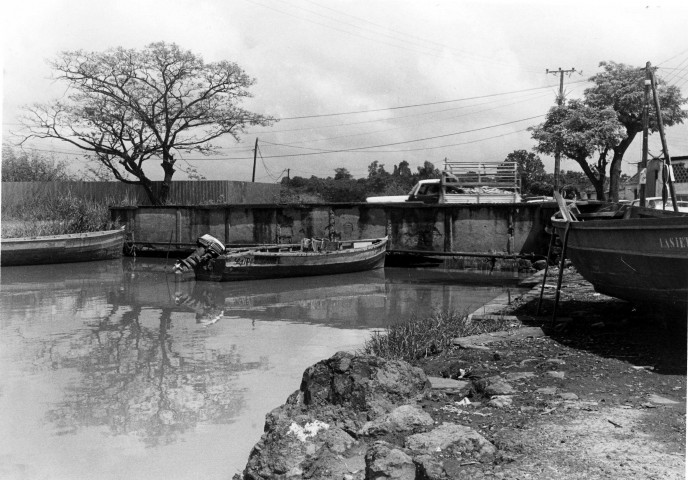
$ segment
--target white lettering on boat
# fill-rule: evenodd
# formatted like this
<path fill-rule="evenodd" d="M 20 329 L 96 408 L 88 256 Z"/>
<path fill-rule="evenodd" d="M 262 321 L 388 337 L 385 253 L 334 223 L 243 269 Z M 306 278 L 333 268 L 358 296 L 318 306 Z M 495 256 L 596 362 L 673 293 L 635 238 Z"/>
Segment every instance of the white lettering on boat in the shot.
<path fill-rule="evenodd" d="M 659 237 L 660 248 L 667 249 L 683 249 L 688 248 L 688 237 Z"/>

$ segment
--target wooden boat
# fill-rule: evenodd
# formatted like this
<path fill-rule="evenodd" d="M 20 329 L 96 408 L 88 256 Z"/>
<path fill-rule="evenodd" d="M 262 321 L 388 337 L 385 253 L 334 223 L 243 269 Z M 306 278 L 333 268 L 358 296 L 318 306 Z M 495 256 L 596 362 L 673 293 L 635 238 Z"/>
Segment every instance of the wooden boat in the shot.
<path fill-rule="evenodd" d="M 635 304 L 650 304 L 667 307 L 671 310 L 686 311 L 688 304 L 688 213 L 667 211 L 624 205 L 605 204 L 592 211 L 575 214 L 569 219 L 564 219 L 561 211 L 552 217 L 552 224 L 558 234 L 566 243 L 566 257 L 570 259 L 580 274 L 600 293 L 626 300 Z"/>
<path fill-rule="evenodd" d="M 125 232 L 123 227 L 119 229 L 85 233 L 43 236 L 2 239 L 0 243 L 0 266 L 31 265 L 80 262 L 120 258 L 123 254 Z"/>
<path fill-rule="evenodd" d="M 388 238 L 345 241 L 307 240 L 298 244 L 282 244 L 240 249 L 229 249 L 222 255 L 198 263 L 193 266 L 196 280 L 221 281 L 254 280 L 258 279 L 326 275 L 364 271 L 383 267 L 385 258 Z"/>

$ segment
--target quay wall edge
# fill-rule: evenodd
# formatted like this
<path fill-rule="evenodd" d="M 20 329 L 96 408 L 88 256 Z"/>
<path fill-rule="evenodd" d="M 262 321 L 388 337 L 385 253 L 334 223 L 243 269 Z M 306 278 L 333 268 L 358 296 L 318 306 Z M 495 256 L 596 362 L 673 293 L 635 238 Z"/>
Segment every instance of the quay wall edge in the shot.
<path fill-rule="evenodd" d="M 139 250 L 157 252 L 177 251 L 184 252 L 192 250 L 198 237 L 207 233 L 214 236 L 229 246 L 275 243 L 298 243 L 304 238 L 325 238 L 350 240 L 391 236 L 389 251 L 456 252 L 477 253 L 546 254 L 549 238 L 544 229 L 557 206 L 553 204 L 506 204 L 456 205 L 333 203 L 288 205 L 274 204 L 232 205 L 110 207 L 111 216 L 120 220 L 126 227 L 129 243 Z"/>

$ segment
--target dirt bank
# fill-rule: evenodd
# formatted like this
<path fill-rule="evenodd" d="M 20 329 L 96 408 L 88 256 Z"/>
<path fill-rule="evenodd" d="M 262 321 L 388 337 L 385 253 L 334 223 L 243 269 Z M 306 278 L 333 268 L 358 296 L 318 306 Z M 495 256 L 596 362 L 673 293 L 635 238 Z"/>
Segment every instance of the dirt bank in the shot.
<path fill-rule="evenodd" d="M 446 473 L 455 478 L 534 478 L 587 479 L 605 478 L 664 479 L 685 478 L 686 404 L 686 319 L 679 316 L 635 309 L 628 303 L 598 294 L 572 269 L 566 269 L 556 323 L 550 323 L 557 271 L 547 278 L 543 308 L 545 316 L 535 317 L 540 289 L 538 284 L 527 294 L 506 306 L 499 302 L 476 311 L 475 322 L 484 314 L 508 315 L 513 327 L 538 327 L 533 335 L 517 335 L 466 342 L 439 356 L 424 360 L 421 365 L 428 375 L 470 381 L 465 388 L 439 390 L 424 402 L 424 408 L 437 421 L 453 422 L 473 427 L 499 449 L 506 461 L 490 464 L 459 464 Z"/>

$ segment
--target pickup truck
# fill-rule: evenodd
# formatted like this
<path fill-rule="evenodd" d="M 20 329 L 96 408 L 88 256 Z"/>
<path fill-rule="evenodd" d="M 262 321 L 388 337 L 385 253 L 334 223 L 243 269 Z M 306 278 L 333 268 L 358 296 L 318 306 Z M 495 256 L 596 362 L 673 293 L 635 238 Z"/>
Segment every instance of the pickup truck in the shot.
<path fill-rule="evenodd" d="M 515 165 L 506 163 L 492 164 L 447 163 L 440 179 L 434 179 L 420 180 L 407 195 L 393 196 L 378 196 L 365 198 L 367 203 L 399 203 L 404 202 L 437 203 L 441 204 L 450 203 L 466 203 L 470 204 L 487 203 L 514 203 L 522 201 Z M 463 168 L 464 172 L 459 172 L 458 164 Z"/>

